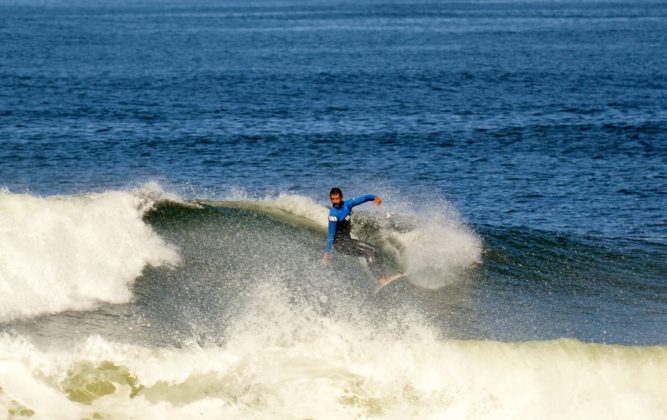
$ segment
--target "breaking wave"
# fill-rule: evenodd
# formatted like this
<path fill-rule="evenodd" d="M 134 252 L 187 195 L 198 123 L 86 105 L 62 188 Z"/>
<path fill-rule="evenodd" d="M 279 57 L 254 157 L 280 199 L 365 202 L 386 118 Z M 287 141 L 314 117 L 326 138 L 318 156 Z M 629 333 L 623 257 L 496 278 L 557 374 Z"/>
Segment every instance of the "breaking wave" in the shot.
<path fill-rule="evenodd" d="M 176 265 L 179 260 L 177 250 L 158 236 L 141 218 L 153 203 L 138 193 L 120 191 L 69 196 L 38 197 L 27 194 L 14 194 L 7 191 L 0 191 L 0 323 L 13 319 L 63 311 L 93 309 L 101 303 L 126 303 L 132 298 L 131 285 L 147 266 Z"/>

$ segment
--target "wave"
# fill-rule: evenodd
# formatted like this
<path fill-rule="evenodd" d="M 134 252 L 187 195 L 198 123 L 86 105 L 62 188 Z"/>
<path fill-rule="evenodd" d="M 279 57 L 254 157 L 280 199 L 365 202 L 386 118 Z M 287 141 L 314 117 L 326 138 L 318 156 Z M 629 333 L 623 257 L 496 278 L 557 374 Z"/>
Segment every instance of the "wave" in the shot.
<path fill-rule="evenodd" d="M 418 211 L 402 203 L 355 212 L 355 235 L 378 244 L 393 263 L 408 271 L 410 281 L 390 286 L 380 296 L 372 297 L 373 280 L 358 260 L 337 255 L 331 269 L 321 266 L 327 209 L 306 196 L 287 196 L 258 200 L 182 200 L 150 185 L 134 190 L 45 198 L 6 192 L 0 193 L 0 258 L 1 310 L 5 325 L 0 333 L 0 405 L 10 414 L 46 418 L 123 418 L 155 416 L 161 418 L 546 418 L 664 418 L 667 413 L 663 379 L 667 373 L 667 348 L 596 344 L 570 339 L 521 341 L 515 328 L 534 327 L 538 338 L 549 337 L 550 319 L 559 327 L 599 322 L 600 316 L 576 310 L 586 304 L 595 309 L 605 302 L 608 321 L 619 291 L 653 310 L 661 306 L 664 246 L 657 244 L 615 248 L 594 240 L 531 230 L 476 226 L 484 241 L 443 203 Z M 618 314 L 648 325 L 633 329 L 644 335 L 652 326 L 660 333 L 660 317 L 628 316 L 630 308 L 624 305 Z M 644 284 L 622 276 L 639 271 Z"/>
<path fill-rule="evenodd" d="M 502 276 L 538 286 L 540 290 L 567 290 L 580 296 L 594 295 L 619 301 L 624 293 L 628 299 L 641 298 L 642 302 L 667 303 L 664 297 L 667 290 L 663 281 L 667 266 L 664 256 L 667 251 L 667 245 L 659 242 L 630 238 L 613 238 L 593 236 L 578 236 L 526 228 L 515 228 L 484 226 L 477 226 L 478 231 L 484 236 L 486 248 L 484 262 L 485 271 L 497 278 Z"/>
<path fill-rule="evenodd" d="M 176 265 L 179 261 L 177 250 L 158 236 L 142 219 L 154 202 L 138 193 L 120 191 L 66 196 L 39 197 L 0 190 L 0 323 L 14 319 L 69 310 L 83 310 L 95 308 L 101 303 L 126 303 L 132 298 L 131 285 L 141 274 L 145 266 Z"/>
<path fill-rule="evenodd" d="M 180 348 L 158 348 L 119 343 L 93 335 L 71 346 L 40 348 L 23 336 L 0 335 L 0 402 L 10 410 L 31 414 L 36 418 L 51 418 L 54 412 L 64 418 L 127 418 L 131 417 L 190 418 L 394 418 L 572 418 L 591 419 L 664 418 L 667 410 L 663 379 L 667 373 L 667 347 L 635 347 L 586 343 L 569 339 L 535 342 L 516 342 L 446 340 L 411 316 L 401 319 L 402 328 L 378 328 L 359 320 L 352 321 L 323 316 L 303 305 L 293 305 L 284 289 L 269 284 L 254 288 L 223 344 L 184 343 Z"/>
<path fill-rule="evenodd" d="M 373 297 L 375 283 L 363 260 L 336 254 L 328 268 L 320 263 L 325 241 L 327 208 L 308 197 L 293 195 L 267 199 L 185 200 L 165 193 L 155 184 L 132 190 L 47 198 L 3 192 L 0 201 L 1 222 L 0 309 L 1 329 L 17 329 L 33 336 L 103 335 L 106 339 L 175 346 L 193 336 L 223 340 L 246 301 L 244 297 L 256 284 L 273 283 L 288 290 L 293 299 L 318 307 L 322 312 L 345 318 L 351 308 L 368 307 L 366 317 L 378 322 L 394 311 L 421 314 L 450 337 L 514 341 L 574 337 L 586 340 L 632 344 L 664 344 L 665 270 L 665 245 L 625 239 L 585 237 L 529 229 L 477 225 L 474 232 L 445 202 L 418 209 L 388 199 L 382 207 L 363 206 L 356 210 L 353 234 L 382 248 L 389 269 L 407 271 L 407 280 L 397 282 Z"/>

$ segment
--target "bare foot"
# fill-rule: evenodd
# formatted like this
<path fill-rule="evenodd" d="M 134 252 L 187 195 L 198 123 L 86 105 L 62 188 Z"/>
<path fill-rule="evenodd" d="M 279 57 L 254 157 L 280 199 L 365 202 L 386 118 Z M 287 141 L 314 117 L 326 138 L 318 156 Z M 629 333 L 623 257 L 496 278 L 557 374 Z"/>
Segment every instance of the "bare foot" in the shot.
<path fill-rule="evenodd" d="M 382 277 L 377 280 L 378 285 L 380 288 L 382 287 L 389 282 L 401 276 L 403 274 L 399 273 L 395 273 L 387 276 Z"/>

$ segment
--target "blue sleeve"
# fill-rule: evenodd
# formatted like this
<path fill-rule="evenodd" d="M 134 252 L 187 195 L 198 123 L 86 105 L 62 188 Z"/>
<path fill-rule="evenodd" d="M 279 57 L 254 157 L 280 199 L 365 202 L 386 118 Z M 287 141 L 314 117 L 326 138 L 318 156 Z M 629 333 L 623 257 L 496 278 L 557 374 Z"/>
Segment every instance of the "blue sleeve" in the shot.
<path fill-rule="evenodd" d="M 335 217 L 330 214 L 329 218 L 328 231 L 328 236 L 326 244 L 326 253 L 330 253 L 334 240 L 336 228 L 336 224 L 337 222 L 335 218 Z"/>
<path fill-rule="evenodd" d="M 356 198 L 351 200 L 349 200 L 349 206 L 352 207 L 356 206 L 365 202 L 372 201 L 374 200 L 376 196 L 371 194 L 367 194 Z"/>

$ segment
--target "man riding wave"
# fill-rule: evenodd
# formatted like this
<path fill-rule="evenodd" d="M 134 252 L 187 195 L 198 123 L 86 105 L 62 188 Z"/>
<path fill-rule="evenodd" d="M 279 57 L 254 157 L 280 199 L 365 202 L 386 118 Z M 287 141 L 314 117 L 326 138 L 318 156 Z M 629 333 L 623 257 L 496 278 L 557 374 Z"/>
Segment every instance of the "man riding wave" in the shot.
<path fill-rule="evenodd" d="M 358 257 L 364 257 L 372 274 L 375 276 L 380 287 L 396 275 L 388 276 L 382 276 L 385 269 L 382 260 L 382 256 L 374 246 L 368 243 L 351 237 L 351 211 L 353 207 L 366 202 L 372 201 L 378 206 L 382 204 L 382 199 L 378 196 L 370 194 L 361 196 L 351 200 L 343 200 L 343 193 L 339 188 L 335 187 L 330 190 L 330 198 L 332 205 L 328 218 L 328 236 L 326 244 L 326 251 L 323 257 L 323 264 L 328 265 L 330 258 L 330 253 L 332 248 L 346 255 Z"/>

